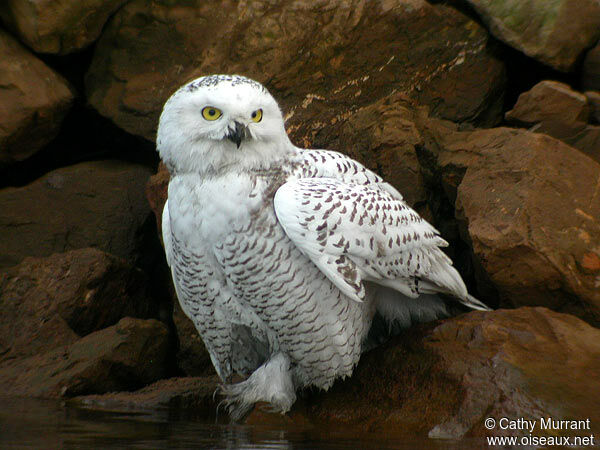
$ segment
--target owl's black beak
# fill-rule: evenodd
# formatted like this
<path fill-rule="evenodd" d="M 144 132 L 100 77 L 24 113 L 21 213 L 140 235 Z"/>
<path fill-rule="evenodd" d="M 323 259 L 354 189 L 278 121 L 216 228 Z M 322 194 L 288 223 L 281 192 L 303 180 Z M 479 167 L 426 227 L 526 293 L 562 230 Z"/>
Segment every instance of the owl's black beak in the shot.
<path fill-rule="evenodd" d="M 229 129 L 226 138 L 229 139 L 236 144 L 237 148 L 239 148 L 241 144 L 242 140 L 243 140 L 250 136 L 247 127 L 239 122 L 235 121 L 235 129 Z"/>

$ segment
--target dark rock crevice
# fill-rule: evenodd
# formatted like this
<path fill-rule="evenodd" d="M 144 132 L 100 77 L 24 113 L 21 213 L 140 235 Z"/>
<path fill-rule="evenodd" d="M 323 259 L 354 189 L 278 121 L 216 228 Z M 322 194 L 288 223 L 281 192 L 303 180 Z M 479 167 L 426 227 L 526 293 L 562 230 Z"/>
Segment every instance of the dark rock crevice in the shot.
<path fill-rule="evenodd" d="M 455 266 L 461 275 L 470 293 L 491 307 L 496 308 L 499 304 L 499 298 L 497 290 L 489 280 L 485 271 L 475 258 L 470 240 L 461 230 L 465 228 L 464 223 L 460 224 L 460 219 L 456 214 L 455 204 L 457 191 L 449 190 L 450 186 L 443 186 L 444 176 L 436 160 L 436 152 L 428 149 L 425 144 L 416 147 L 416 152 L 422 172 L 427 194 L 427 203 L 434 219 L 432 223 L 437 228 L 441 235 L 450 244 L 444 250 L 452 260 Z M 459 185 L 466 171 L 466 167 L 445 167 L 444 169 L 450 172 L 454 182 Z M 429 145 L 434 145 L 429 139 Z"/>
<path fill-rule="evenodd" d="M 96 161 L 110 159 L 116 159 L 144 165 L 155 171 L 158 164 L 158 155 L 155 151 L 154 144 L 125 132 L 107 119 L 101 116 L 93 109 L 83 104 L 79 97 L 67 115 L 57 137 L 40 151 L 29 158 L 0 169 L 0 189 L 9 186 L 17 187 L 27 185 L 51 171 L 86 161 Z"/>

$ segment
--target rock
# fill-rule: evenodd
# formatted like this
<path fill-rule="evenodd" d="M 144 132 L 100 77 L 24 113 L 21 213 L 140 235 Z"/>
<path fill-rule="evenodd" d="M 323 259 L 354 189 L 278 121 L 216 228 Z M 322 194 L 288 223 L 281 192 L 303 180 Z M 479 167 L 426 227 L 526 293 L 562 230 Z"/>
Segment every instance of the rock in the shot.
<path fill-rule="evenodd" d="M 600 92 L 594 91 L 586 91 L 584 93 L 590 105 L 591 109 L 591 117 L 593 122 L 600 124 Z"/>
<path fill-rule="evenodd" d="M 595 46 L 587 52 L 583 62 L 581 80 L 581 85 L 584 90 L 595 91 L 600 91 L 600 41 Z"/>
<path fill-rule="evenodd" d="M 0 4 L 0 15 L 5 25 L 18 35 L 23 42 L 36 52 L 65 55 L 82 49 L 94 42 L 99 36 L 106 21 L 116 10 L 129 0 L 100 0 L 62 1 L 59 6 L 53 0 L 6 0 Z"/>
<path fill-rule="evenodd" d="M 569 139 L 563 140 L 574 147 L 579 149 L 592 158 L 597 162 L 600 162 L 600 126 L 596 125 L 588 125 L 582 132 Z"/>
<path fill-rule="evenodd" d="M 320 427 L 349 427 L 357 431 L 395 434 L 400 436 L 460 439 L 494 435 L 529 436 L 527 430 L 485 429 L 484 420 L 490 416 L 498 422 L 501 418 L 537 420 L 538 427 L 534 435 L 588 435 L 600 432 L 600 376 L 600 331 L 573 316 L 553 312 L 545 308 L 525 308 L 514 310 L 501 310 L 490 312 L 474 312 L 423 327 L 413 328 L 404 335 L 362 356 L 351 379 L 336 382 L 329 392 L 310 393 L 297 402 L 291 413 L 293 423 L 307 421 Z M 540 418 L 590 420 L 591 430 L 539 430 Z M 257 410 L 247 419 L 252 423 Z"/>
<path fill-rule="evenodd" d="M 73 93 L 65 80 L 28 51 L 0 28 L 0 125 L 0 168 L 13 162 L 24 160 L 39 150 L 57 135 L 62 122 L 73 102 Z"/>
<path fill-rule="evenodd" d="M 94 247 L 123 258 L 134 264 L 139 253 L 138 242 L 142 240 L 141 232 L 142 226 L 149 216 L 150 210 L 144 195 L 145 185 L 151 173 L 150 169 L 140 165 L 121 161 L 98 161 L 82 163 L 53 171 L 25 187 L 0 189 L 0 204 L 4 205 L 0 212 L 0 246 L 3 250 L 0 255 L 0 267 L 8 267 L 18 264 L 25 256 L 43 256 L 85 247 Z"/>
<path fill-rule="evenodd" d="M 86 76 L 86 93 L 92 106 L 125 130 L 153 141 L 160 112 L 165 101 L 184 82 L 201 75 L 223 72 L 242 73 L 265 83 L 287 113 L 287 124 L 296 142 L 305 146 L 325 126 L 396 91 L 403 92 L 432 107 L 434 113 L 453 120 L 489 124 L 498 121 L 502 103 L 504 68 L 487 46 L 487 35 L 484 29 L 464 15 L 445 5 L 432 5 L 423 0 L 395 0 L 369 5 L 363 0 L 323 0 L 319 2 L 282 0 L 247 3 L 221 2 L 218 6 L 198 0 L 155 1 L 135 0 L 122 7 L 109 22 L 97 45 L 91 66 Z"/>
<path fill-rule="evenodd" d="M 69 404 L 87 409 L 117 412 L 147 412 L 166 409 L 186 412 L 196 418 L 215 418 L 218 406 L 219 399 L 214 396 L 220 382 L 219 378 L 215 375 L 210 377 L 200 377 L 172 378 L 161 380 L 134 392 L 116 392 L 99 395 L 90 395 L 78 397 L 69 400 Z"/>
<path fill-rule="evenodd" d="M 112 391 L 133 390 L 162 378 L 166 372 L 166 362 L 168 351 L 168 330 L 162 323 L 152 319 L 147 320 L 128 318 L 123 318 L 115 325 L 90 334 L 72 344 L 61 347 L 23 359 L 7 362 L 0 365 L 0 387 L 4 393 L 13 396 L 30 396 L 51 398 L 103 393 Z"/>
<path fill-rule="evenodd" d="M 120 259 L 95 249 L 87 248 L 54 255 L 44 258 L 27 258 L 18 265 L 0 273 L 0 315 L 11 320 L 5 320 L 0 327 L 0 345 L 7 348 L 0 348 L 0 362 L 51 350 L 59 346 L 74 343 L 79 337 L 115 324 L 125 316 L 147 318 L 156 315 L 156 308 L 148 291 L 147 277 L 139 270 L 133 268 Z"/>
<path fill-rule="evenodd" d="M 544 80 L 537 84 L 530 90 L 520 95 L 516 104 L 513 109 L 507 112 L 505 116 L 507 120 L 521 123 L 530 126 L 537 124 L 543 124 L 540 128 L 544 133 L 543 123 L 561 123 L 566 127 L 582 129 L 590 120 L 590 106 L 585 95 L 571 89 L 568 85 L 556 81 Z"/>
<path fill-rule="evenodd" d="M 475 267 L 481 269 L 478 274 L 479 288 L 489 292 L 489 282 L 500 297 L 501 306 L 539 305 L 574 314 L 597 326 L 600 322 L 600 291 L 598 287 L 600 271 L 583 266 L 588 254 L 600 255 L 600 164 L 563 143 L 545 135 L 521 130 L 502 128 L 459 133 L 438 126 L 434 144 L 424 148 L 422 160 L 434 177 L 441 180 L 448 199 L 455 206 L 464 239 L 472 246 Z"/>
<path fill-rule="evenodd" d="M 600 127 L 589 124 L 593 108 L 585 95 L 573 90 L 566 84 L 554 81 L 545 80 L 535 85 L 531 90 L 521 94 L 514 108 L 506 113 L 505 117 L 509 122 L 522 126 L 531 127 L 530 131 L 543 133 L 561 140 L 566 143 L 581 150 L 593 158 L 600 162 Z"/>
<path fill-rule="evenodd" d="M 594 45 L 600 37 L 600 3 L 596 0 L 557 0 L 553 1 L 543 0 L 467 0 L 479 14 L 494 36 L 531 57 L 558 70 L 567 72 L 573 70 L 576 63 L 585 50 Z"/>

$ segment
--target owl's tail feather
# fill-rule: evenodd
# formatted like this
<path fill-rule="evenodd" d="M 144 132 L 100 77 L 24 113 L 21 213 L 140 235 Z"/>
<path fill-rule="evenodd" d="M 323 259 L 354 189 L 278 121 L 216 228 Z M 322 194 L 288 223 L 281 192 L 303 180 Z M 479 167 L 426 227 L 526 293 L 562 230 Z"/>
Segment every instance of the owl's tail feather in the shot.
<path fill-rule="evenodd" d="M 489 307 L 468 293 L 467 288 L 460 274 L 452 264 L 452 262 L 439 248 L 429 254 L 431 266 L 428 273 L 419 277 L 416 284 L 419 294 L 446 294 L 451 296 L 464 305 L 472 309 L 486 311 L 490 310 Z"/>
<path fill-rule="evenodd" d="M 379 286 L 377 290 L 376 298 L 377 302 L 377 312 L 390 323 L 394 322 L 401 328 L 408 328 L 415 324 L 428 322 L 450 316 L 445 301 L 437 295 L 433 294 L 422 294 L 417 298 L 411 298 L 387 287 Z"/>
<path fill-rule="evenodd" d="M 460 302 L 465 305 L 475 310 L 486 311 L 491 311 L 492 309 L 476 298 L 469 294 L 467 294 L 467 298 L 465 299 L 459 299 Z"/>
<path fill-rule="evenodd" d="M 429 294 L 422 294 L 417 298 L 411 298 L 389 287 L 374 285 L 369 289 L 375 289 L 376 311 L 368 334 L 363 342 L 362 351 L 367 351 L 385 342 L 394 336 L 416 324 L 429 322 L 448 317 L 452 314 L 448 309 L 445 301 L 437 295 Z"/>
<path fill-rule="evenodd" d="M 416 298 L 409 297 L 389 287 L 378 285 L 370 285 L 369 290 L 375 289 L 374 297 L 376 302 L 376 312 L 369 332 L 363 343 L 363 353 L 381 344 L 402 331 L 418 323 L 423 323 L 450 317 L 460 311 L 452 307 L 452 302 L 448 302 L 438 295 L 441 290 L 439 286 L 431 285 L 430 293 L 422 293 Z M 459 298 L 454 293 L 446 291 L 442 293 L 453 296 L 460 303 L 472 309 L 485 311 L 492 310 L 476 298 L 467 293 L 465 298 Z"/>

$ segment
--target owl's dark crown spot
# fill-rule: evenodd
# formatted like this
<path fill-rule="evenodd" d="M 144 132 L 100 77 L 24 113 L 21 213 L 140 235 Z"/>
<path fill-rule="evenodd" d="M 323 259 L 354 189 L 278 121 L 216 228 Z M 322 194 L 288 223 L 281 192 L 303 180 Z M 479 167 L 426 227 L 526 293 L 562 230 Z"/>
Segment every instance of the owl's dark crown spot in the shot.
<path fill-rule="evenodd" d="M 193 81 L 186 86 L 186 91 L 191 92 L 203 87 L 214 87 L 222 83 L 228 83 L 233 87 L 242 84 L 246 84 L 264 92 L 267 92 L 266 88 L 258 82 L 240 75 L 208 75 L 210 76 L 205 76 Z"/>

